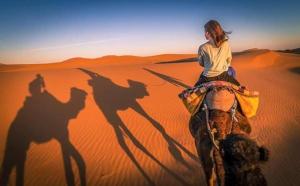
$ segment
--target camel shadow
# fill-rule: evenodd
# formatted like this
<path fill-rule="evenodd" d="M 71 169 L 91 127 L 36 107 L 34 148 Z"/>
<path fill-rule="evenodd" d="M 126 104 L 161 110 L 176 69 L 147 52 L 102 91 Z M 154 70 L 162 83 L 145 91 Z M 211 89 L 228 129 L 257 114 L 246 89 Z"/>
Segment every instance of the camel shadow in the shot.
<path fill-rule="evenodd" d="M 14 167 L 16 167 L 16 186 L 24 185 L 25 162 L 27 157 L 27 152 L 32 142 L 40 144 L 50 141 L 52 138 L 59 142 L 63 156 L 66 182 L 70 186 L 75 185 L 74 174 L 72 170 L 71 157 L 74 159 L 78 168 L 80 176 L 81 185 L 86 185 L 86 166 L 82 157 L 75 147 L 74 147 L 69 138 L 68 125 L 70 119 L 76 118 L 79 113 L 85 106 L 86 92 L 80 89 L 73 87 L 70 91 L 70 99 L 65 103 L 61 102 L 45 89 L 45 85 L 43 77 L 41 75 L 37 74 L 36 78 L 29 83 L 29 91 L 31 95 L 26 97 L 24 102 L 10 126 L 8 132 L 5 151 L 1 169 L 0 185 L 8 185 L 10 176 Z"/>
<path fill-rule="evenodd" d="M 85 69 L 80 68 L 78 69 L 87 74 L 91 79 L 87 82 L 93 89 L 94 99 L 99 108 L 102 112 L 111 126 L 114 130 L 117 139 L 119 144 L 123 150 L 146 180 L 149 185 L 154 185 L 154 183 L 144 170 L 131 151 L 125 141 L 125 136 L 129 138 L 135 146 L 151 159 L 155 162 L 178 181 L 184 185 L 188 185 L 189 184 L 185 181 L 178 175 L 173 172 L 164 165 L 149 151 L 140 143 L 127 127 L 125 123 L 121 119 L 117 112 L 117 111 L 124 110 L 130 108 L 137 112 L 149 121 L 156 129 L 160 131 L 162 135 L 167 142 L 168 143 L 170 152 L 182 163 L 186 166 L 189 166 L 182 157 L 176 145 L 182 147 L 184 150 L 184 147 L 167 134 L 162 125 L 146 113 L 145 111 L 137 101 L 136 99 L 140 99 L 146 96 L 150 96 L 146 89 L 146 87 L 143 83 L 132 80 L 128 80 L 129 86 L 128 88 L 117 85 L 108 78 L 93 72 Z"/>

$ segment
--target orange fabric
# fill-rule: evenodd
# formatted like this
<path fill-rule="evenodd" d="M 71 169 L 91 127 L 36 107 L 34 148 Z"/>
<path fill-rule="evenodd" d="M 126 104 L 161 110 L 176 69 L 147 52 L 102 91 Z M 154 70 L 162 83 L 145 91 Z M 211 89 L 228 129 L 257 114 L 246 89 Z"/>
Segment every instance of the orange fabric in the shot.
<path fill-rule="evenodd" d="M 193 115 L 197 112 L 200 106 L 204 99 L 206 93 L 200 94 L 198 94 L 194 92 L 190 94 L 184 99 L 182 99 L 183 102 L 188 111 Z"/>
<path fill-rule="evenodd" d="M 235 92 L 235 95 L 237 99 L 239 104 L 240 104 L 243 114 L 248 118 L 250 118 L 256 115 L 257 110 L 259 105 L 259 97 L 257 96 L 246 96 L 237 92 Z"/>

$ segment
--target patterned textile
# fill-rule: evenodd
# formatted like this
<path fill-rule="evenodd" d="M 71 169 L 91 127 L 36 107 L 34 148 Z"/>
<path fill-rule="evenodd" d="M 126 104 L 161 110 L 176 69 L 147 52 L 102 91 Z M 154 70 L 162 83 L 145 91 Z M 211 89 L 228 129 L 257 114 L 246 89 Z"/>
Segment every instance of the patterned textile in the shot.
<path fill-rule="evenodd" d="M 213 88 L 225 88 L 234 93 L 238 101 L 244 115 L 248 118 L 255 116 L 258 108 L 259 102 L 259 93 L 260 92 L 247 90 L 245 87 L 237 86 L 231 83 L 223 81 L 212 81 L 210 82 L 201 84 L 201 85 L 192 88 L 186 89 L 182 92 L 179 95 L 185 106 L 191 114 L 192 115 L 193 115 L 197 112 L 205 97 L 207 92 Z"/>

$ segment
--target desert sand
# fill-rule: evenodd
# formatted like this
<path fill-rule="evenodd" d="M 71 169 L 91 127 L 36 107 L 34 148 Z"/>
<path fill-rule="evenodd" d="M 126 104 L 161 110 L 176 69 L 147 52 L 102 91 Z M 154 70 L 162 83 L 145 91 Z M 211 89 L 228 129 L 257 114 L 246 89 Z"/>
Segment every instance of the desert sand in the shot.
<path fill-rule="evenodd" d="M 76 58 L 57 63 L 38 65 L 0 65 L 0 163 L 3 163 L 7 140 L 13 146 L 23 148 L 24 139 L 32 143 L 27 148 L 27 157 L 16 151 L 12 157 L 25 158 L 24 185 L 65 185 L 72 182 L 71 176 L 73 171 L 76 185 L 80 185 L 80 179 L 85 171 L 87 185 L 134 185 L 138 186 L 153 183 L 157 185 L 205 185 L 204 175 L 198 160 L 193 138 L 189 132 L 188 125 L 190 115 L 178 97 L 179 93 L 188 86 L 193 86 L 203 68 L 191 59 L 196 56 L 192 54 L 182 55 L 174 55 L 170 54 L 148 57 L 122 56 L 108 56 L 94 59 Z M 252 90 L 260 91 L 260 105 L 257 115 L 250 120 L 253 129 L 252 136 L 261 144 L 270 149 L 271 155 L 270 160 L 263 166 L 263 170 L 270 185 L 300 185 L 300 179 L 300 74 L 300 55 L 276 52 L 267 50 L 251 50 L 234 54 L 232 65 L 236 70 L 238 80 Z M 38 98 L 30 93 L 30 83 L 35 79 L 37 74 L 41 75 L 45 83 L 44 91 L 46 96 Z M 64 158 L 60 145 L 62 141 L 71 143 L 73 148 L 61 146 L 67 152 L 75 152 L 75 158 L 79 163 L 79 168 L 73 158 L 71 161 L 72 169 L 64 170 Z M 86 98 L 70 99 L 72 86 L 87 93 Z M 15 185 L 16 172 L 13 168 L 9 181 L 9 185 Z M 69 104 L 69 110 L 64 109 L 70 100 L 76 104 Z M 33 104 L 24 110 L 19 112 L 24 105 Z M 60 135 L 60 140 L 53 138 L 54 134 Z M 66 111 L 73 112 L 77 109 L 78 113 L 72 115 Z M 76 103 L 86 103 L 79 108 Z M 31 97 L 34 102 L 25 102 Z M 69 175 L 67 180 L 65 174 Z"/>

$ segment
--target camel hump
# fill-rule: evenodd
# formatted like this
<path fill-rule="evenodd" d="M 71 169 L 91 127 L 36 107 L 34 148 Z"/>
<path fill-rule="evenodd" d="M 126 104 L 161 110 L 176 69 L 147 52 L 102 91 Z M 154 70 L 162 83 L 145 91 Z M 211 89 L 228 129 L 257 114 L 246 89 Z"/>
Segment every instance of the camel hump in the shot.
<path fill-rule="evenodd" d="M 234 93 L 229 91 L 226 89 L 222 89 L 218 91 L 210 91 L 206 94 L 206 98 L 207 105 L 209 109 L 214 109 L 221 110 L 226 112 L 230 110 L 230 109 L 233 105 L 235 99 L 235 95 Z"/>

